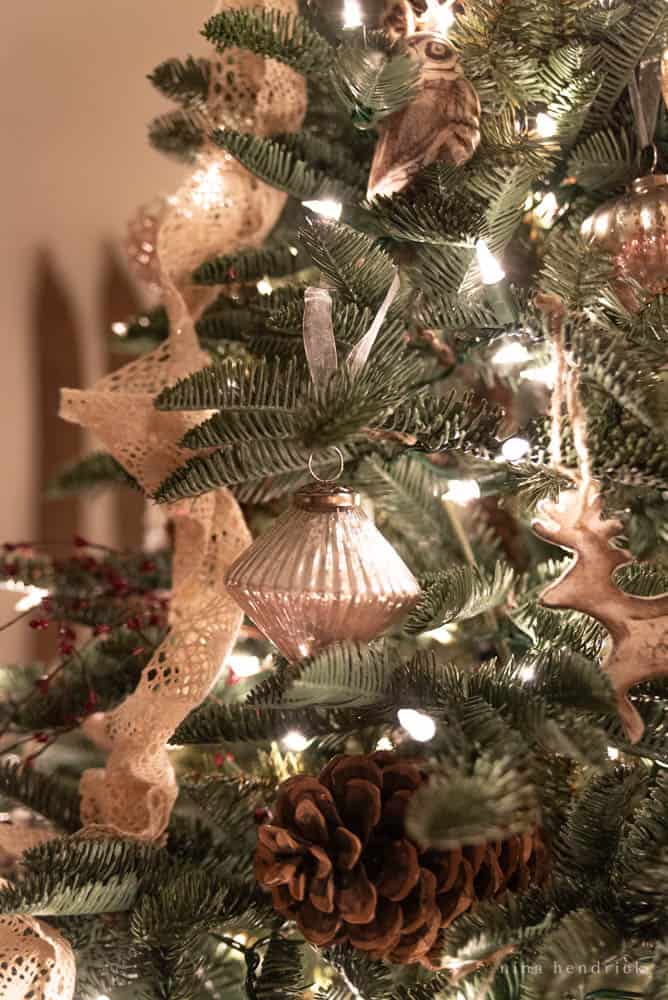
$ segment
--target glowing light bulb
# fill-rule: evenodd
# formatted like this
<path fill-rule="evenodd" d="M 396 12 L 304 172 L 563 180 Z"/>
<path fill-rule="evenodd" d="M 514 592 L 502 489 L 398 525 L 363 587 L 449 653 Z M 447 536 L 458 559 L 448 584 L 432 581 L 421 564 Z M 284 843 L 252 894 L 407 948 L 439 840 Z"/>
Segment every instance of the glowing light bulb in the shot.
<path fill-rule="evenodd" d="M 557 198 L 553 192 L 547 192 L 534 208 L 534 217 L 538 223 L 542 228 L 550 228 L 553 224 L 559 212 L 560 207 Z"/>
<path fill-rule="evenodd" d="M 524 363 L 531 357 L 530 353 L 525 346 L 518 341 L 512 341 L 501 347 L 492 357 L 492 362 L 498 365 L 514 365 Z"/>
<path fill-rule="evenodd" d="M 123 322 L 114 322 L 111 327 L 113 333 L 118 336 L 122 337 L 127 335 L 128 329 L 128 325 Z"/>
<path fill-rule="evenodd" d="M 527 683 L 531 681 L 535 678 L 535 665 L 527 665 L 522 667 L 518 673 L 518 676 L 520 680 Z"/>
<path fill-rule="evenodd" d="M 525 439 L 518 437 L 513 437 L 505 441 L 502 447 L 502 452 L 503 458 L 510 462 L 515 462 L 520 460 L 527 455 L 530 450 L 530 442 Z"/>
<path fill-rule="evenodd" d="M 447 36 L 449 29 L 455 20 L 455 15 L 453 11 L 453 2 L 449 2 L 441 3 L 440 0 L 428 0 L 427 8 L 420 21 L 420 29 Z"/>
<path fill-rule="evenodd" d="M 556 362 L 551 362 L 545 365 L 529 368 L 521 371 L 520 376 L 522 379 L 543 384 L 550 388 L 554 386 L 556 381 Z"/>
<path fill-rule="evenodd" d="M 290 730 L 284 737 L 282 741 L 285 748 L 290 751 L 297 752 L 303 752 L 308 746 L 310 742 L 299 730 Z"/>
<path fill-rule="evenodd" d="M 362 19 L 362 13 L 360 3 L 356 0 L 344 0 L 344 27 L 349 29 L 361 26 L 363 22 Z"/>
<path fill-rule="evenodd" d="M 394 749 L 394 745 L 391 740 L 387 737 L 381 737 L 377 742 L 375 746 L 376 751 L 391 751 Z"/>
<path fill-rule="evenodd" d="M 454 627 L 447 625 L 442 626 L 427 632 L 422 633 L 422 637 L 430 639 L 445 645 L 455 641 L 455 631 Z"/>
<path fill-rule="evenodd" d="M 442 494 L 442 499 L 451 502 L 463 505 L 480 498 L 481 493 L 478 483 L 473 480 L 450 480 L 448 490 Z"/>
<path fill-rule="evenodd" d="M 476 244 L 476 252 L 481 275 L 482 282 L 486 285 L 494 285 L 504 280 L 505 276 L 505 272 L 497 259 L 492 253 L 484 240 L 479 239 Z"/>
<path fill-rule="evenodd" d="M 436 724 L 430 716 L 412 709 L 400 709 L 397 714 L 400 724 L 413 739 L 420 742 L 426 742 L 432 739 L 436 732 Z"/>
<path fill-rule="evenodd" d="M 607 750 L 608 757 L 612 760 L 616 760 L 619 758 L 620 754 L 619 750 L 615 747 L 609 746 Z"/>
<path fill-rule="evenodd" d="M 273 287 L 271 283 L 267 278 L 264 278 L 258 281 L 256 286 L 258 291 L 261 295 L 269 295 L 273 292 Z"/>
<path fill-rule="evenodd" d="M 557 130 L 557 126 L 555 121 L 548 113 L 541 112 L 536 115 L 536 133 L 542 138 L 549 138 L 555 135 Z"/>
<path fill-rule="evenodd" d="M 10 591 L 22 595 L 15 605 L 15 610 L 19 612 L 27 611 L 41 604 L 42 601 L 50 595 L 47 589 L 24 583 L 23 581 L 10 579 L 2 582 L 0 585 L 0 590 Z"/>
<path fill-rule="evenodd" d="M 254 655 L 245 653 L 234 653 L 228 658 L 227 663 L 237 677 L 242 678 L 253 676 L 261 671 L 262 667 L 260 658 Z"/>
<path fill-rule="evenodd" d="M 336 201 L 324 199 L 326 200 L 318 200 L 306 201 L 301 203 L 307 208 L 317 213 L 326 218 L 337 220 L 341 218 L 343 208 L 342 204 Z"/>

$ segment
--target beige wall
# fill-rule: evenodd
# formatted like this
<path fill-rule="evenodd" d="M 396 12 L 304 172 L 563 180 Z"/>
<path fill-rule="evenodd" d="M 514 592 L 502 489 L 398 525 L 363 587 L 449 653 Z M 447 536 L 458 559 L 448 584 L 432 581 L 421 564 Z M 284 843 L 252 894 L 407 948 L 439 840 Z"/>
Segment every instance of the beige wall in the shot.
<path fill-rule="evenodd" d="M 85 361 L 89 379 L 100 372 L 104 355 L 99 328 L 99 289 L 104 241 L 120 239 L 126 221 L 139 204 L 175 187 L 184 169 L 155 154 L 145 142 L 147 120 L 168 107 L 144 77 L 161 59 L 204 50 L 199 31 L 213 0 L 33 0 L 23 3 L 5 0 L 0 5 L 0 135 L 3 141 L 0 162 L 1 225 L 0 312 L 0 427 L 3 461 L 0 513 L 0 541 L 32 536 L 36 472 L 31 445 L 36 413 L 30 322 L 35 255 L 39 247 L 52 251 L 72 299 L 83 337 Z M 0 659 L 17 655 L 24 645 L 26 627 L 20 626 L 11 633 L 0 633 Z M 86 526 L 100 541 L 106 533 L 104 502 L 95 501 Z M 3 621 L 12 606 L 1 594 L 0 615 Z"/>

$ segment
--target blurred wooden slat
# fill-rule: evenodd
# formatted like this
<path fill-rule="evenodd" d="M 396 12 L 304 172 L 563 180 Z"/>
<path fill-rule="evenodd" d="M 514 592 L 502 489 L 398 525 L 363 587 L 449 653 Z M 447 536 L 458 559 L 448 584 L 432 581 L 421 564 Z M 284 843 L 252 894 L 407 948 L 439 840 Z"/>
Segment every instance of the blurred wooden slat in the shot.
<path fill-rule="evenodd" d="M 70 545 L 73 536 L 80 531 L 80 498 L 76 497 L 53 501 L 45 498 L 46 486 L 53 475 L 83 454 L 84 436 L 80 427 L 58 418 L 59 396 L 61 386 L 80 386 L 85 382 L 81 349 L 82 330 L 71 296 L 49 250 L 38 251 L 35 264 L 34 290 L 31 305 L 32 355 L 35 373 L 35 453 L 37 493 L 35 499 L 34 535 L 37 540 L 62 543 L 64 552 Z M 39 633 L 35 637 L 35 650 L 38 656 L 45 657 L 53 653 L 53 638 Z"/>
<path fill-rule="evenodd" d="M 109 331 L 113 322 L 122 321 L 141 310 L 142 304 L 126 272 L 123 268 L 113 247 L 108 245 L 104 247 L 103 268 L 100 298 L 100 311 L 104 337 L 109 345 L 106 370 L 111 372 L 127 363 L 132 359 L 126 354 L 114 351 Z M 138 548 L 142 545 L 144 501 L 141 494 L 125 487 L 114 489 L 114 537 L 118 546 L 122 548 Z"/>

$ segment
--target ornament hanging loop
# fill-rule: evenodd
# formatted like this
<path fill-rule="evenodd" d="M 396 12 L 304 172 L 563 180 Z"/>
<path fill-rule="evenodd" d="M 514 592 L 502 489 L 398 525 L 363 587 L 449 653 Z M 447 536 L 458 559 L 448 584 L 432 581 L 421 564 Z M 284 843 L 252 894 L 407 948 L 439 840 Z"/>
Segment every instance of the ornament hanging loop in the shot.
<path fill-rule="evenodd" d="M 310 473 L 314 480 L 320 483 L 330 482 L 334 482 L 340 479 L 344 470 L 345 462 L 343 454 L 338 447 L 334 447 L 333 450 L 337 455 L 339 462 L 339 467 L 335 475 L 329 476 L 325 479 L 321 478 L 315 471 L 313 466 L 314 458 L 313 454 L 310 455 L 308 462 L 308 468 Z"/>
<path fill-rule="evenodd" d="M 643 160 L 648 153 L 651 159 L 648 171 L 649 174 L 654 174 L 658 165 L 658 150 L 656 145 L 653 141 L 642 150 L 641 157 Z"/>

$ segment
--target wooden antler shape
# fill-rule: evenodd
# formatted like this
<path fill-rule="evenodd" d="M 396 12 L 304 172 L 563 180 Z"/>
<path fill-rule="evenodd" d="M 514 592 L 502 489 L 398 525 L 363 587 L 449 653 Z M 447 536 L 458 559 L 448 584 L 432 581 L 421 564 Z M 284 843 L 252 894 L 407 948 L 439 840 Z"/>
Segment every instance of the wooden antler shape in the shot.
<path fill-rule="evenodd" d="M 611 542 L 623 529 L 621 521 L 603 518 L 598 484 L 592 482 L 561 493 L 557 502 L 545 501 L 539 506 L 540 517 L 532 524 L 535 533 L 550 542 L 575 553 L 575 559 L 558 580 L 548 586 L 541 595 L 541 603 L 549 608 L 571 609 L 586 613 L 601 623 L 610 634 L 611 645 L 601 666 L 610 678 L 618 699 L 618 712 L 629 740 L 636 743 L 643 735 L 644 723 L 627 696 L 634 684 L 668 673 L 668 594 L 652 597 L 643 597 L 623 593 L 613 579 L 617 569 L 634 561 L 630 552 L 612 547 Z"/>

